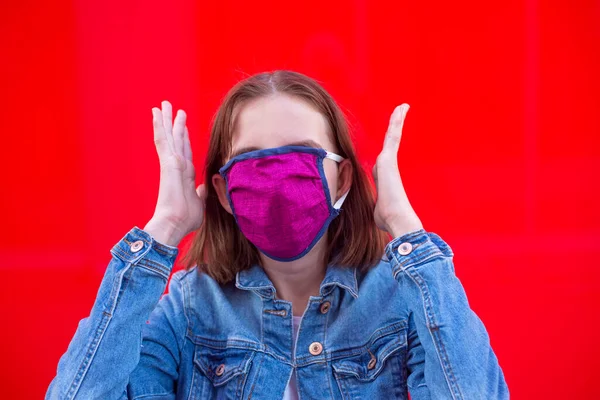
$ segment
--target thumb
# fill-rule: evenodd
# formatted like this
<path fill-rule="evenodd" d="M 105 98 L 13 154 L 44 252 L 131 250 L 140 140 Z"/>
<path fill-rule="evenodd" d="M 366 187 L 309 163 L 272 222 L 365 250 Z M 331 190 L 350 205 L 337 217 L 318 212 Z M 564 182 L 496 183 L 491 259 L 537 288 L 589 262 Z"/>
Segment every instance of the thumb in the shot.
<path fill-rule="evenodd" d="M 199 198 L 204 201 L 206 198 L 207 193 L 205 184 L 201 184 L 196 188 L 196 192 Z"/>

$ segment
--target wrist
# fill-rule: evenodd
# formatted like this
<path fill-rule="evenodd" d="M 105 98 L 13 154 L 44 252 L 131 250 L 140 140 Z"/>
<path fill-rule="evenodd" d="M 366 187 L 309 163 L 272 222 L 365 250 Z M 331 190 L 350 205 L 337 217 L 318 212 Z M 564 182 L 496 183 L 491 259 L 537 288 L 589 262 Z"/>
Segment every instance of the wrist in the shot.
<path fill-rule="evenodd" d="M 180 242 L 182 238 L 181 234 L 175 225 L 168 221 L 167 221 L 153 217 L 145 226 L 143 230 L 150 234 L 155 240 L 162 244 L 177 247 Z"/>
<path fill-rule="evenodd" d="M 407 233 L 417 231 L 415 230 L 423 229 L 423 225 L 420 220 L 417 216 L 414 216 L 410 218 L 397 218 L 390 221 L 387 225 L 387 232 L 394 238 L 399 237 Z"/>

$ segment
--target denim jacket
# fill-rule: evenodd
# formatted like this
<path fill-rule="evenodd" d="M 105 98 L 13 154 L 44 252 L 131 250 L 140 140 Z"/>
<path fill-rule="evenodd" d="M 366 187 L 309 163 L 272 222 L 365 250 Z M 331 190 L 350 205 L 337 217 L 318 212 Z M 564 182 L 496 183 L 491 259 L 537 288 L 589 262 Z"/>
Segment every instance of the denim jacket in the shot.
<path fill-rule="evenodd" d="M 311 296 L 301 320 L 294 354 L 291 303 L 277 298 L 274 286 L 262 268 L 256 265 L 237 274 L 235 281 L 221 285 L 196 268 L 178 271 L 168 280 L 179 249 L 158 242 L 147 232 L 135 226 L 110 250 L 112 255 L 90 315 L 80 321 L 72 341 L 58 363 L 57 374 L 48 388 L 46 399 L 281 399 L 293 370 L 296 370 L 299 399 L 407 399 L 409 391 L 413 400 L 435 399 L 474 400 L 508 399 L 510 393 L 483 323 L 470 307 L 463 286 L 455 274 L 452 250 L 438 235 L 421 229 L 397 237 L 387 244 L 384 257 L 367 272 L 329 264 L 318 296 Z M 169 292 L 163 295 L 168 282 Z"/>

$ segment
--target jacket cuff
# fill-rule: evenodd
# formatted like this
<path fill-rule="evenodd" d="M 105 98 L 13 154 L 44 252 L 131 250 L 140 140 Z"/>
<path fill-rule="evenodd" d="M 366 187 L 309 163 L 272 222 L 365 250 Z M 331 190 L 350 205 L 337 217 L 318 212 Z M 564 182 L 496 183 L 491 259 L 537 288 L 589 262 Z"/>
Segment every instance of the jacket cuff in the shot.
<path fill-rule="evenodd" d="M 157 272 L 168 280 L 178 252 L 178 248 L 158 242 L 152 235 L 136 226 L 134 226 L 119 242 L 115 244 L 111 250 L 112 255 L 119 258 L 126 263 L 137 264 Z"/>
<path fill-rule="evenodd" d="M 394 239 L 386 245 L 385 252 L 388 259 L 391 264 L 395 276 L 400 269 L 404 269 L 424 263 L 436 258 L 445 257 L 453 257 L 453 253 L 449 245 L 438 235 L 431 232 L 426 232 L 423 228 L 415 231 L 404 234 Z"/>

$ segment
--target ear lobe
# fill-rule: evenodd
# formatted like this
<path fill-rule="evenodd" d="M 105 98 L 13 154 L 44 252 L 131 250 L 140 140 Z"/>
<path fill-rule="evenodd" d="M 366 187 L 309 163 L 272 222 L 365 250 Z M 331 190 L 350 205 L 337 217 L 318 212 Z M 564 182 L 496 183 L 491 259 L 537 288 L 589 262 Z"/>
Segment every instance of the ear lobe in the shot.
<path fill-rule="evenodd" d="M 222 206 L 228 213 L 233 214 L 227 197 L 227 187 L 225 179 L 221 175 L 217 173 L 212 176 L 212 183 L 215 190 L 219 199 L 219 201 Z"/>

